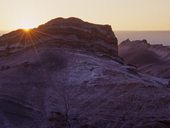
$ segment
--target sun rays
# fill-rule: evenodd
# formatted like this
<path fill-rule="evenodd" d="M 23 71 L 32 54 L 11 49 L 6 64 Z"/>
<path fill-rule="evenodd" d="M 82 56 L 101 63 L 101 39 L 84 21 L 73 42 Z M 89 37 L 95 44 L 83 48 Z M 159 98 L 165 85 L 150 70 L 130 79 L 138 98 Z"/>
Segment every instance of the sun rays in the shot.
<path fill-rule="evenodd" d="M 39 57 L 40 57 L 39 50 L 37 47 L 37 44 L 41 42 L 42 39 L 47 38 L 51 38 L 55 36 L 47 33 L 46 33 L 43 31 L 36 28 L 23 28 L 25 29 L 20 29 L 22 30 L 19 34 L 16 43 L 17 41 L 16 46 L 17 47 L 25 47 L 23 48 L 29 47 L 33 47 L 35 54 Z"/>
<path fill-rule="evenodd" d="M 25 58 L 26 63 L 28 61 L 29 61 L 29 57 L 28 53 L 33 55 L 39 63 L 39 65 L 40 69 L 36 71 L 39 71 L 42 76 L 44 81 L 46 78 L 46 74 L 47 74 L 45 69 L 44 68 L 42 60 L 43 60 L 43 55 L 42 57 L 43 50 L 37 45 L 41 44 L 42 41 L 44 41 L 44 39 L 48 39 L 47 40 L 52 38 L 55 37 L 53 34 L 46 33 L 45 30 L 37 28 L 33 28 L 31 29 L 21 29 L 17 30 L 16 36 L 14 40 L 16 41 L 15 45 L 11 44 L 11 47 L 15 48 L 15 50 L 22 51 L 22 53 Z M 9 46 L 10 48 L 10 43 Z M 27 59 L 28 56 L 28 60 Z"/>

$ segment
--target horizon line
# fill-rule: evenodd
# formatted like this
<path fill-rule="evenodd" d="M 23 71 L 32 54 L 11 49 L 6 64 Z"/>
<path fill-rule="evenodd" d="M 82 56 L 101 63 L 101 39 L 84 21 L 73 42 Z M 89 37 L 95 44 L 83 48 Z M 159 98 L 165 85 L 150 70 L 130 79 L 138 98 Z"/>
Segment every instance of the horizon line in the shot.
<path fill-rule="evenodd" d="M 147 32 L 152 32 L 161 31 L 159 32 L 163 31 L 166 32 L 170 32 L 170 30 L 130 30 L 124 29 L 126 30 L 122 30 L 116 29 L 118 30 L 115 29 L 111 29 L 114 31 L 118 31 L 122 32 L 120 31 L 124 32 L 128 31 L 126 32 L 130 31 L 134 32 L 132 31 L 137 32 L 143 32 L 141 31 L 146 32 L 149 31 Z M 17 28 L 19 29 L 7 30 L 0 30 L 0 32 L 10 32 L 21 29 L 23 28 Z M 37 28 L 36 26 L 35 28 Z"/>

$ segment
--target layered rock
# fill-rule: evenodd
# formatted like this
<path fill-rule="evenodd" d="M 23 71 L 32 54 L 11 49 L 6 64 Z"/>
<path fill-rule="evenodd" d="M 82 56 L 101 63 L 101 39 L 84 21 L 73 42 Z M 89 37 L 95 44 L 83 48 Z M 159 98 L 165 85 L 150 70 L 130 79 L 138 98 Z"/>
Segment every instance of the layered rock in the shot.
<path fill-rule="evenodd" d="M 4 49 L 4 46 L 15 49 L 15 48 L 26 47 L 34 45 L 38 43 L 45 42 L 49 44 L 55 43 L 57 45 L 54 47 L 66 48 L 84 51 L 86 52 L 90 52 L 97 55 L 101 56 L 118 57 L 117 40 L 111 28 L 111 26 L 107 25 L 98 25 L 82 21 L 82 20 L 75 18 L 71 18 L 65 19 L 61 18 L 57 18 L 50 21 L 45 24 L 38 27 L 39 28 L 32 29 L 29 33 L 25 32 L 22 30 L 18 30 L 2 36 L 0 39 L 1 49 Z"/>
<path fill-rule="evenodd" d="M 160 44 L 151 45 L 145 40 L 138 40 L 134 41 L 126 40 L 120 44 L 119 47 L 119 54 L 123 59 L 124 57 L 125 62 L 137 66 L 140 71 L 144 73 L 150 74 L 156 76 L 170 79 L 170 47 L 168 46 L 164 46 Z"/>
<path fill-rule="evenodd" d="M 120 62 L 117 53 L 117 40 L 109 26 L 96 25 L 84 22 L 81 20 L 73 18 L 65 19 L 59 18 L 51 21 L 29 32 L 30 33 L 19 30 L 3 36 L 0 38 L 1 42 L 0 71 L 0 125 L 3 128 L 120 128 L 127 128 L 144 126 L 153 122 L 168 126 L 165 122 L 168 122 L 170 115 L 169 101 L 170 97 L 169 84 L 167 80 L 154 77 L 140 73 L 132 66 L 125 65 Z"/>

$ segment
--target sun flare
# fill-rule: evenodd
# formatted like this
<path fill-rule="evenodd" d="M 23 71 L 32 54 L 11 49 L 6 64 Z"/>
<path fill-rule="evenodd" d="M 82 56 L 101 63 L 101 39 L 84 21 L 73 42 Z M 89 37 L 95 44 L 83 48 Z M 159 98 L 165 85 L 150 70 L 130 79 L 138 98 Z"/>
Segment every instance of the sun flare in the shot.
<path fill-rule="evenodd" d="M 28 20 L 24 21 L 26 20 L 20 22 L 20 26 L 18 26 L 26 32 L 28 32 L 32 29 L 36 27 L 33 21 L 29 20 L 31 21 L 26 21 Z"/>
<path fill-rule="evenodd" d="M 26 25 L 23 24 L 21 28 L 26 32 L 29 32 L 33 27 L 34 29 L 34 26 L 30 24 L 24 24 Z"/>
<path fill-rule="evenodd" d="M 30 32 L 31 28 L 21 28 L 26 32 Z"/>

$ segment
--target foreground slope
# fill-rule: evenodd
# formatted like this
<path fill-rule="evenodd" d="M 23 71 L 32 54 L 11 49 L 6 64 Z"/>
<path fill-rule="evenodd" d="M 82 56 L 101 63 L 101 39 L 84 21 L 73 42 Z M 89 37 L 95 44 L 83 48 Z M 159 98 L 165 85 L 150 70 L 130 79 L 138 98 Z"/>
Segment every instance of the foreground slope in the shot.
<path fill-rule="evenodd" d="M 0 74 L 0 124 L 1 128 L 121 128 L 142 128 L 156 125 L 164 128 L 169 126 L 170 108 L 170 93 L 169 84 L 167 80 L 149 76 L 136 71 L 134 67 L 124 65 L 120 58 L 118 57 L 117 40 L 109 25 L 97 25 L 85 22 L 79 19 L 73 18 L 64 19 L 62 18 L 57 18 L 27 33 L 20 30 L 10 33 L 1 37 L 0 65 L 1 69 Z"/>

